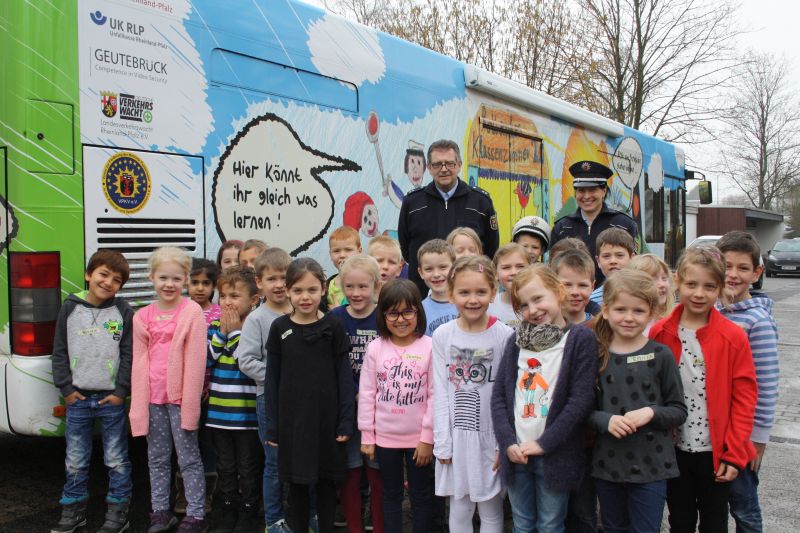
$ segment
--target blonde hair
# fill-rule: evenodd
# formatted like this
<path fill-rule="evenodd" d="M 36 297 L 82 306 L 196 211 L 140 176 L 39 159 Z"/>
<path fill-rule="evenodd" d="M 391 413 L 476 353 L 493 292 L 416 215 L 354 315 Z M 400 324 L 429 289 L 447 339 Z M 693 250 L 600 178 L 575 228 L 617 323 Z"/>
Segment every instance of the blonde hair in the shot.
<path fill-rule="evenodd" d="M 380 268 L 376 260 L 371 256 L 360 254 L 349 257 L 343 264 L 339 274 L 342 281 L 349 273 L 357 270 L 369 274 L 376 287 L 380 282 Z"/>
<path fill-rule="evenodd" d="M 603 286 L 603 309 L 605 310 L 617 300 L 623 293 L 645 301 L 649 307 L 652 315 L 659 307 L 657 290 L 650 275 L 640 270 L 626 268 L 615 272 L 607 278 Z M 609 322 L 601 313 L 594 324 L 594 329 L 598 342 L 598 352 L 600 360 L 600 372 L 606 369 L 610 356 L 609 348 L 614 336 L 614 332 Z"/>
<path fill-rule="evenodd" d="M 172 246 L 158 247 L 148 258 L 148 265 L 150 276 L 154 275 L 155 271 L 163 264 L 172 262 L 178 264 L 182 269 L 187 277 L 190 275 L 192 264 L 192 258 L 184 249 Z"/>
<path fill-rule="evenodd" d="M 379 235 L 371 239 L 367 247 L 367 255 L 372 255 L 375 246 L 384 246 L 392 249 L 396 251 L 401 260 L 403 259 L 402 255 L 402 251 L 398 241 L 386 235 Z"/>
<path fill-rule="evenodd" d="M 657 256 L 651 253 L 634 256 L 625 268 L 642 271 L 649 275 L 654 279 L 663 274 L 668 278 L 668 286 L 665 304 L 663 306 L 659 304 L 656 308 L 656 314 L 661 318 L 666 316 L 673 310 L 675 303 L 675 290 L 673 277 L 667 264 Z"/>
<path fill-rule="evenodd" d="M 530 258 L 527 252 L 523 246 L 515 242 L 513 242 L 503 246 L 497 250 L 492 261 L 495 268 L 496 269 L 500 260 L 515 253 L 519 254 L 524 259 L 526 263 L 530 264 Z"/>
<path fill-rule="evenodd" d="M 466 271 L 476 272 L 484 275 L 492 290 L 497 290 L 497 283 L 496 274 L 494 266 L 490 260 L 484 256 L 467 256 L 457 259 L 453 265 L 448 276 L 448 288 L 451 293 L 454 289 L 456 279 L 459 274 Z"/>
<path fill-rule="evenodd" d="M 515 312 L 519 313 L 522 303 L 519 296 L 519 290 L 524 286 L 530 283 L 537 278 L 541 281 L 545 288 L 549 290 L 555 294 L 559 303 L 563 303 L 566 297 L 566 291 L 555 272 L 548 266 L 542 263 L 536 263 L 518 272 L 514 278 L 510 291 L 512 306 Z"/>
<path fill-rule="evenodd" d="M 450 232 L 447 237 L 446 241 L 449 245 L 454 246 L 454 241 L 457 236 L 461 235 L 465 236 L 474 241 L 477 247 L 479 256 L 483 254 L 483 246 L 479 236 L 472 228 L 466 227 L 457 227 Z"/>
<path fill-rule="evenodd" d="M 258 250 L 259 254 L 264 252 L 269 248 L 267 244 L 263 241 L 258 239 L 247 239 L 243 244 L 240 250 L 240 253 L 254 248 Z"/>
<path fill-rule="evenodd" d="M 718 248 L 708 245 L 702 245 L 688 248 L 684 250 L 678 260 L 676 268 L 676 280 L 679 285 L 684 278 L 686 271 L 689 266 L 698 266 L 704 268 L 714 277 L 717 284 L 717 288 L 721 290 L 725 285 L 725 276 L 726 270 L 722 255 Z"/>

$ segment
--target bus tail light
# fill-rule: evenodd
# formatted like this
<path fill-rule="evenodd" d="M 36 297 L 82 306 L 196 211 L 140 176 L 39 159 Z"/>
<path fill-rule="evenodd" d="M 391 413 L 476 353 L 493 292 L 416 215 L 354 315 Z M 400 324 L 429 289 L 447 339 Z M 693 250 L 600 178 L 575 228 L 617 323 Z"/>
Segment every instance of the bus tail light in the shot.
<path fill-rule="evenodd" d="M 56 252 L 35 252 L 31 253 L 13 252 L 9 254 L 10 291 L 11 345 L 13 354 L 29 356 L 49 355 L 52 351 L 56 321 L 60 305 L 60 254 Z"/>

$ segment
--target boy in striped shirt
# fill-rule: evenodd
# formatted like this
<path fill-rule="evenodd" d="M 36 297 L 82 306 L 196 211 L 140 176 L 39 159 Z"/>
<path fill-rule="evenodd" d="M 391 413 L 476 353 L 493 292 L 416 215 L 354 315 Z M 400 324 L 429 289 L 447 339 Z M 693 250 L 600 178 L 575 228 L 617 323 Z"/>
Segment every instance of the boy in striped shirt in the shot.
<path fill-rule="evenodd" d="M 218 488 L 223 498 L 222 519 L 219 530 L 230 531 L 235 529 L 243 531 L 253 531 L 261 528 L 258 512 L 261 489 L 262 449 L 258 433 L 258 422 L 256 412 L 256 383 L 240 371 L 235 355 L 244 320 L 259 301 L 258 290 L 253 270 L 246 266 L 230 267 L 221 274 L 218 283 L 221 312 L 218 329 L 211 338 L 209 356 L 213 360 L 206 427 L 211 428 L 217 463 Z"/>
<path fill-rule="evenodd" d="M 758 386 L 758 396 L 751 439 L 757 451 L 756 457 L 737 477 L 731 484 L 729 500 L 731 514 L 735 520 L 737 531 L 749 532 L 762 532 L 762 520 L 757 491 L 760 464 L 772 429 L 778 392 L 779 368 L 777 345 L 777 327 L 772 314 L 773 301 L 764 294 L 750 293 L 750 287 L 761 275 L 760 247 L 752 235 L 742 231 L 733 231 L 724 235 L 717 243 L 726 264 L 726 286 L 725 290 L 726 304 L 718 303 L 718 308 L 723 315 L 741 327 L 747 334 L 754 361 Z"/>

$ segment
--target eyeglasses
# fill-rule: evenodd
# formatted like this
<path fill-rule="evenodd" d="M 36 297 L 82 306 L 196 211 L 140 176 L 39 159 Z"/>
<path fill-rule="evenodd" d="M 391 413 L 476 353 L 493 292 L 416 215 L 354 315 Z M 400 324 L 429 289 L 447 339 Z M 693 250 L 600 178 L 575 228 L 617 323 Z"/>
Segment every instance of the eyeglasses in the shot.
<path fill-rule="evenodd" d="M 459 162 L 455 161 L 448 161 L 444 162 L 440 161 L 430 163 L 430 167 L 435 170 L 440 170 L 443 166 L 450 170 L 455 169 Z"/>
<path fill-rule="evenodd" d="M 389 311 L 383 314 L 388 321 L 395 322 L 402 316 L 403 320 L 409 321 L 413 319 L 417 314 L 417 310 L 410 308 L 408 308 L 401 311 Z"/>

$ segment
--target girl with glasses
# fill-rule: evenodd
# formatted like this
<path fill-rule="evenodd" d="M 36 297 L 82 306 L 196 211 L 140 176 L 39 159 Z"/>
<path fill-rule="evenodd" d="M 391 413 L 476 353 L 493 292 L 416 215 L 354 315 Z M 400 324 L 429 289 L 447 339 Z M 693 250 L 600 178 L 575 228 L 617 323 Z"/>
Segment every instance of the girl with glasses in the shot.
<path fill-rule="evenodd" d="M 358 402 L 358 427 L 361 432 L 361 451 L 369 460 L 378 460 L 383 488 L 383 509 L 385 532 L 400 533 L 402 529 L 402 506 L 405 470 L 408 476 L 408 490 L 411 503 L 413 533 L 426 533 L 430 532 L 433 488 L 432 480 L 433 418 L 431 366 L 431 339 L 425 335 L 426 321 L 419 291 L 412 281 L 396 279 L 389 282 L 381 289 L 377 309 L 377 327 L 379 336 L 368 345 L 361 371 Z"/>

